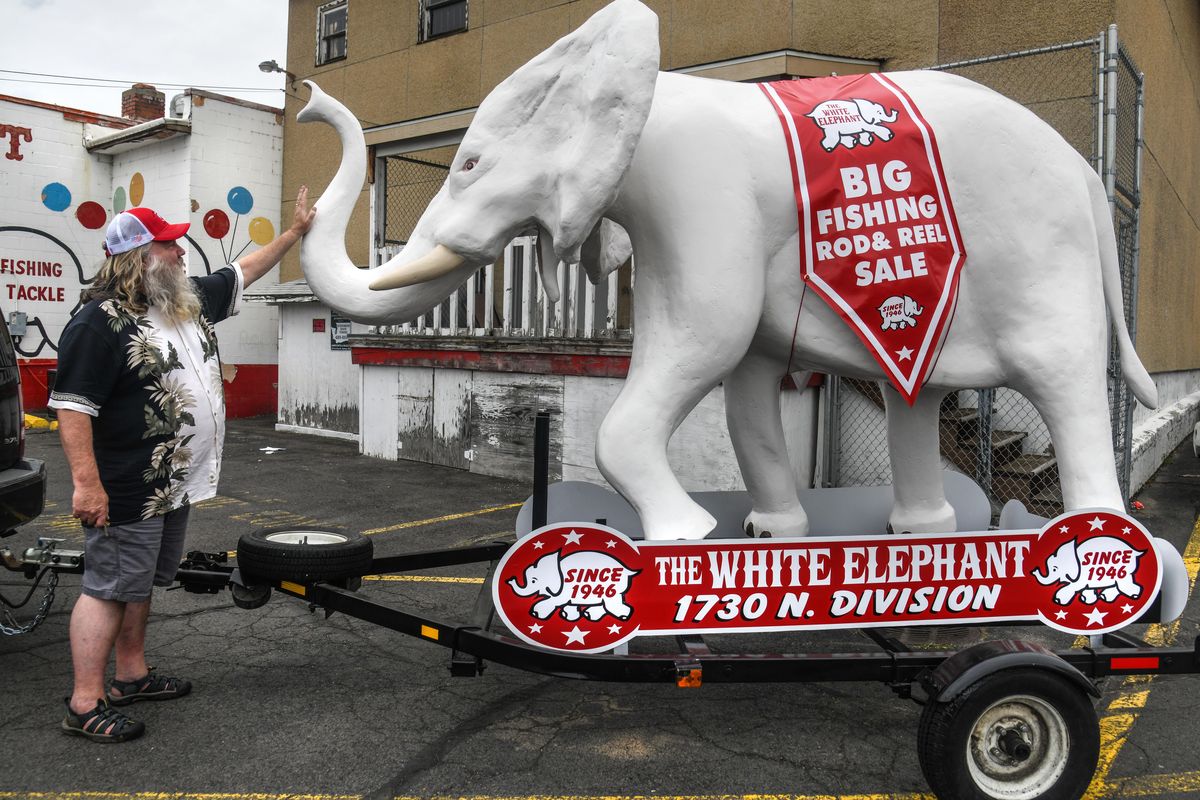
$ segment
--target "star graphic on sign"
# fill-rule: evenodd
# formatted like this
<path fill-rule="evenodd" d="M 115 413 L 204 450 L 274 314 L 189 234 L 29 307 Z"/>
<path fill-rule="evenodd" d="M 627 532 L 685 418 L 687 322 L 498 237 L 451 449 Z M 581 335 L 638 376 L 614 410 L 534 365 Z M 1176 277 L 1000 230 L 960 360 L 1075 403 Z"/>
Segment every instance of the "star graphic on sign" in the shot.
<path fill-rule="evenodd" d="M 904 347 L 897 351 L 898 360 L 900 361 L 911 360 L 913 352 L 910 348 Z"/>
<path fill-rule="evenodd" d="M 613 624 L 607 629 L 610 634 L 616 635 L 620 633 L 621 629 L 619 625 Z"/>
<path fill-rule="evenodd" d="M 531 625 L 529 629 L 530 633 L 533 634 L 540 633 L 542 630 L 542 626 L 536 622 L 535 624 Z"/>
<path fill-rule="evenodd" d="M 539 540 L 533 543 L 533 549 L 538 550 L 543 549 L 545 543 Z"/>
<path fill-rule="evenodd" d="M 1092 519 L 1087 521 L 1090 526 L 1090 530 L 1102 530 L 1104 522 L 1102 519 L 1097 516 Z"/>
<path fill-rule="evenodd" d="M 1132 605 L 1127 603 L 1121 607 L 1122 612 L 1127 615 L 1132 613 L 1133 609 Z"/>
<path fill-rule="evenodd" d="M 1122 529 L 1122 533 L 1128 536 L 1131 532 L 1131 528 L 1127 526 Z"/>
<path fill-rule="evenodd" d="M 1066 525 L 1062 525 L 1059 529 L 1061 533 L 1065 533 L 1064 534 L 1069 532 L 1069 527 Z"/>
<path fill-rule="evenodd" d="M 577 625 L 570 631 L 564 632 L 567 644 L 575 643 L 584 644 L 584 639 L 588 632 L 581 630 Z"/>
<path fill-rule="evenodd" d="M 1056 620 L 1060 621 L 1066 618 L 1068 614 L 1064 611 L 1058 610 L 1055 615 Z"/>
<path fill-rule="evenodd" d="M 1102 612 L 1095 608 L 1089 613 L 1084 615 L 1087 620 L 1089 625 L 1102 625 L 1107 612 Z"/>
<path fill-rule="evenodd" d="M 566 544 L 580 544 L 583 535 L 573 530 L 568 534 L 564 534 Z"/>
<path fill-rule="evenodd" d="M 617 541 L 612 539 L 611 539 L 606 542 L 606 548 L 611 549 L 617 547 Z"/>

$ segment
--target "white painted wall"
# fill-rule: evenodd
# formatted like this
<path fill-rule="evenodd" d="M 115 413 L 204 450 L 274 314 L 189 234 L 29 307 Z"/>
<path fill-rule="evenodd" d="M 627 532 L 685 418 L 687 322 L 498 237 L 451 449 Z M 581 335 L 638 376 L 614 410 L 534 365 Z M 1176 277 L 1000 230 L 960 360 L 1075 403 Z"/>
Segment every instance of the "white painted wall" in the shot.
<path fill-rule="evenodd" d="M 278 426 L 282 429 L 355 438 L 359 435 L 359 404 L 360 382 L 370 377 L 351 362 L 350 350 L 331 350 L 329 328 L 330 309 L 322 303 L 314 302 L 282 303 L 276 311 L 279 322 Z M 395 428 L 396 418 L 394 414 L 390 419 L 380 418 L 367 429 L 373 436 L 379 436 L 378 426 Z M 313 319 L 325 320 L 326 332 L 313 332 Z M 258 307 L 259 303 L 247 303 L 247 307 Z M 394 454 L 380 456 L 395 459 Z"/>
<path fill-rule="evenodd" d="M 527 479 L 532 473 L 532 413 L 544 407 L 552 410 L 552 473 L 558 473 L 557 458 L 561 456 L 561 479 L 607 484 L 595 465 L 595 438 L 601 422 L 623 384 L 623 379 L 573 376 L 549 376 L 420 367 L 367 366 L 362 369 L 362 419 L 361 449 L 364 454 L 387 459 L 403 458 L 462 467 L 481 474 Z M 674 435 L 668 449 L 669 460 L 687 491 L 744 489 L 727 430 L 723 391 L 719 388 L 707 395 Z M 811 485 L 819 390 L 783 392 L 783 406 L 789 447 L 799 485 Z M 469 463 L 456 464 L 458 447 L 465 447 Z"/>
<path fill-rule="evenodd" d="M 223 266 L 222 244 L 226 253 L 251 252 L 261 246 L 251 241 L 249 230 L 253 220 L 264 219 L 274 239 L 291 220 L 280 220 L 282 176 L 282 115 L 208 96 L 191 96 L 192 133 L 189 139 L 189 193 L 186 200 L 192 226 L 190 235 L 205 251 L 213 271 Z M 273 305 L 244 304 L 239 315 L 221 324 L 219 331 L 223 361 L 238 364 L 277 364 L 278 311 Z M 218 208 L 227 214 L 231 228 L 222 241 L 212 238 L 204 231 L 204 214 Z M 228 194 L 235 186 L 248 190 L 253 203 L 247 214 L 239 215 L 230 207 Z M 262 286 L 278 282 L 278 266 L 259 280 Z M 199 274 L 202 266 L 192 259 L 192 273 Z"/>
<path fill-rule="evenodd" d="M 189 272 L 204 275 L 204 257 L 213 271 L 224 265 L 220 242 L 204 233 L 204 215 L 211 209 L 223 209 L 233 224 L 224 244 L 234 252 L 251 242 L 248 228 L 251 218 L 263 217 L 278 235 L 282 165 L 282 118 L 274 111 L 212 96 L 194 96 L 190 109 L 191 133 L 162 140 L 150 138 L 118 154 L 89 153 L 84 146 L 84 135 L 107 136 L 122 129 L 83 122 L 89 115 L 0 99 L 0 124 L 30 129 L 30 140 L 19 142 L 19 159 L 4 157 L 9 151 L 9 139 L 0 139 L 0 226 L 0 258 L 0 307 L 6 315 L 19 310 L 44 327 L 49 344 L 43 345 L 41 333 L 34 324 L 18 346 L 23 355 L 54 359 L 56 342 L 77 303 L 84 280 L 92 277 L 102 260 L 103 230 L 116 211 L 139 204 L 153 208 L 170 221 L 190 220 Z M 222 359 L 229 364 L 275 364 L 277 360 L 277 311 L 269 305 L 244 306 L 241 314 L 220 326 Z M 36 277 L 5 272 L 5 260 L 43 261 L 61 265 L 61 275 Z M 254 201 L 250 212 L 239 219 L 229 206 L 227 193 L 237 185 L 249 191 Z M 104 210 L 104 225 L 88 230 L 76 216 L 82 203 L 98 203 Z M 50 208 L 45 200 L 50 184 L 60 184 L 70 192 L 70 203 L 63 211 Z M 63 300 L 21 300 L 16 295 L 21 288 L 46 287 Z M 141 197 L 135 196 L 135 181 L 144 187 Z"/>
<path fill-rule="evenodd" d="M 0 230 L 0 308 L 5 316 L 17 311 L 26 313 L 31 323 L 40 322 L 48 332 L 48 345 L 35 326 L 17 345 L 25 356 L 55 358 L 54 346 L 79 298 L 83 278 L 91 277 L 102 257 L 103 229 L 87 229 L 75 215 L 81 203 L 94 202 L 109 210 L 112 198 L 112 170 L 110 157 L 89 155 L 82 145 L 85 122 L 65 117 L 63 111 L 0 100 L 0 124 L 28 128 L 31 140 L 18 142 L 20 159 L 12 158 L 10 138 L 0 139 L 0 228 L 25 228 L 33 230 Z M 11 271 L 16 260 L 43 261 L 60 265 L 60 276 L 19 275 Z M 42 199 L 48 185 L 59 183 L 71 194 L 68 207 L 60 211 L 50 209 Z M 64 298 L 60 301 L 18 299 L 19 292 L 40 289 Z M 109 134 L 116 129 L 103 128 Z"/>

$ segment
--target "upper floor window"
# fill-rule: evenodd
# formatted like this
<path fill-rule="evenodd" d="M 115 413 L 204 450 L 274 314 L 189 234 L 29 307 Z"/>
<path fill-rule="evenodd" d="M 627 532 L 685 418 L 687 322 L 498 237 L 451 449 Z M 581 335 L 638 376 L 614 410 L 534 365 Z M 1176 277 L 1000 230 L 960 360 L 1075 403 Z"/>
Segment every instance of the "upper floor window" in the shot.
<path fill-rule="evenodd" d="M 425 41 L 442 35 L 468 30 L 468 0 L 420 0 L 420 24 L 419 41 Z"/>
<path fill-rule="evenodd" d="M 317 52 L 316 65 L 320 65 L 345 58 L 347 53 L 347 0 L 334 0 L 318 7 L 317 42 Z"/>

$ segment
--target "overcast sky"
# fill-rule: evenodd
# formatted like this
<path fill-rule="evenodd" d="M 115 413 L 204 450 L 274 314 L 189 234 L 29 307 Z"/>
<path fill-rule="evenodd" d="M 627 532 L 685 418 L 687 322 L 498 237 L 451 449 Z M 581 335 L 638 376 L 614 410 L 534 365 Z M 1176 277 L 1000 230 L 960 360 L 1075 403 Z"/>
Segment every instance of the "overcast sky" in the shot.
<path fill-rule="evenodd" d="M 135 82 L 153 83 L 170 99 L 187 87 L 202 88 L 276 107 L 283 107 L 284 75 L 259 71 L 258 63 L 273 59 L 284 66 L 286 58 L 287 0 L 0 0 L 6 14 L 0 29 L 0 93 L 119 117 L 121 92 Z M 221 87 L 237 87 L 271 91 L 248 91 Z"/>

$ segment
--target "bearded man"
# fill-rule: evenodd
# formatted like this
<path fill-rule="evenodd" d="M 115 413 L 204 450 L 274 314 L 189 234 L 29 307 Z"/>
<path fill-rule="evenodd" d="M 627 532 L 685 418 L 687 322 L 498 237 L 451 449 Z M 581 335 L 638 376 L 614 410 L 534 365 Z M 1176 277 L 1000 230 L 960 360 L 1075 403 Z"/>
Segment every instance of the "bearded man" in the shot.
<path fill-rule="evenodd" d="M 73 512 L 85 529 L 85 558 L 81 592 L 70 617 L 70 635 L 75 682 L 61 729 L 95 741 L 118 742 L 142 736 L 144 725 L 114 708 L 142 700 L 170 700 L 190 693 L 190 682 L 153 673 L 145 662 L 145 638 L 152 586 L 170 586 L 180 564 L 190 504 L 215 496 L 223 446 L 225 406 L 214 324 L 237 313 L 243 289 L 271 269 L 311 226 L 316 211 L 308 208 L 307 187 L 300 187 L 291 227 L 268 245 L 207 276 L 188 278 L 179 239 L 188 231 L 189 223 L 170 224 L 149 208 L 132 208 L 115 216 L 106 231 L 106 259 L 85 296 L 86 302 L 65 328 L 59 343 L 57 380 L 49 405 L 57 410 L 61 439 L 73 480 Z M 115 678 L 105 691 L 105 671 L 115 648 Z"/>

